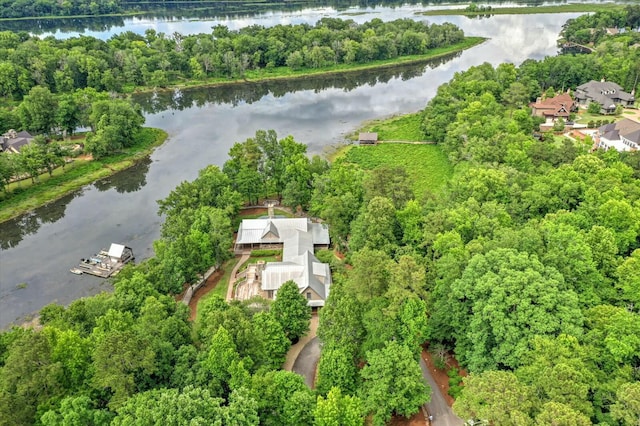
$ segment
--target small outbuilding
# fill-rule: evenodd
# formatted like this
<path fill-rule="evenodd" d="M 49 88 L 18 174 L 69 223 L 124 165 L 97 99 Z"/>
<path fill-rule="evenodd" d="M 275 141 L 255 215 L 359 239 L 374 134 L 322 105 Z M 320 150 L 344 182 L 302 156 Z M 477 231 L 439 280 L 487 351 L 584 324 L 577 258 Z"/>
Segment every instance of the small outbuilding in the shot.
<path fill-rule="evenodd" d="M 377 133 L 360 133 L 359 136 L 359 144 L 376 144 L 378 140 L 378 136 Z"/>

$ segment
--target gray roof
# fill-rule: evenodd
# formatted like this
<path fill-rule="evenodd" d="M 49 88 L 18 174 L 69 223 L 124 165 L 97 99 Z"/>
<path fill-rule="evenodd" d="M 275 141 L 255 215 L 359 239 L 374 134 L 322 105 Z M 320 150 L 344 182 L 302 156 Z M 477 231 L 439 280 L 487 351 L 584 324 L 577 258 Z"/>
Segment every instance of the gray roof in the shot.
<path fill-rule="evenodd" d="M 359 140 L 362 141 L 377 141 L 378 139 L 378 134 L 376 133 L 360 133 L 359 136 Z"/>
<path fill-rule="evenodd" d="M 238 244 L 279 243 L 283 242 L 297 231 L 310 232 L 314 245 L 329 245 L 330 243 L 328 228 L 322 224 L 313 223 L 307 218 L 267 218 L 265 219 L 247 219 L 243 220 L 238 230 L 236 242 Z"/>
<path fill-rule="evenodd" d="M 622 137 L 640 145 L 640 123 L 630 119 L 626 118 L 616 122 L 601 126 L 598 131 L 602 137 L 608 140 L 618 140 Z"/>
<path fill-rule="evenodd" d="M 602 105 L 606 108 L 615 108 L 615 105 L 612 105 L 612 100 L 617 99 L 627 102 L 635 99 L 633 95 L 623 91 L 621 86 L 613 82 L 601 81 L 599 82 L 594 80 L 577 87 L 575 93 L 575 97 L 579 99 L 588 99 L 596 102 Z"/>
<path fill-rule="evenodd" d="M 266 291 L 271 290 L 278 290 L 285 281 L 293 280 L 298 286 L 301 293 L 309 287 L 325 301 L 328 296 L 331 281 L 331 276 L 329 265 L 320 262 L 313 254 L 313 246 L 310 233 L 298 231 L 284 241 L 283 262 L 271 262 L 267 263 L 262 273 L 262 289 Z"/>
<path fill-rule="evenodd" d="M 625 138 L 639 145 L 640 145 L 640 130 L 636 130 L 636 131 L 624 135 Z"/>

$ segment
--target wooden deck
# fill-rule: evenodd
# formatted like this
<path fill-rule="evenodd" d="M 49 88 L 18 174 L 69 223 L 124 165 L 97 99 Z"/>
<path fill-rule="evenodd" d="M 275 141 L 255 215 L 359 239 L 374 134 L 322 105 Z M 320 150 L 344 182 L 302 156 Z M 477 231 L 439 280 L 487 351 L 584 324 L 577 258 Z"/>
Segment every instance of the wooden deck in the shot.
<path fill-rule="evenodd" d="M 76 267 L 71 269 L 71 272 L 77 274 L 82 273 L 97 276 L 103 278 L 107 278 L 115 275 L 130 261 L 134 260 L 133 253 L 130 251 L 120 258 L 111 257 L 106 250 L 101 250 L 100 252 L 86 259 L 81 259 L 81 261 Z"/>

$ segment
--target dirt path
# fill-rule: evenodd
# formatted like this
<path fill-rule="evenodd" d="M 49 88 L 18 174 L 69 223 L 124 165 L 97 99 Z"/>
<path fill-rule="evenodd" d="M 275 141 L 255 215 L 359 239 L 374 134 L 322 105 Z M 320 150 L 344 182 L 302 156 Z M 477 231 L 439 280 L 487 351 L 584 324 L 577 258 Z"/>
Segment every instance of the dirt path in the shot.
<path fill-rule="evenodd" d="M 197 314 L 197 306 L 200 299 L 216 287 L 220 279 L 224 274 L 224 270 L 218 269 L 208 278 L 204 286 L 198 289 L 193 295 L 188 305 L 190 312 L 190 320 L 195 321 Z"/>

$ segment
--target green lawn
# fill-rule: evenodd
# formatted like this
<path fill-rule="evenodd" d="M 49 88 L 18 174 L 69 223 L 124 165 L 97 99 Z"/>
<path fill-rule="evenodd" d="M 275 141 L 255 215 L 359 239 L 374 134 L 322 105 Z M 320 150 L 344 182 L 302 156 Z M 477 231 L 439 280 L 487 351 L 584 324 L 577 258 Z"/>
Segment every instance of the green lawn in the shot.
<path fill-rule="evenodd" d="M 419 197 L 425 189 L 435 190 L 441 188 L 453 174 L 453 167 L 448 160 L 446 155 L 439 146 L 431 144 L 403 144 L 383 143 L 378 145 L 368 146 L 358 146 L 354 145 L 347 148 L 339 158 L 343 161 L 355 163 L 367 171 L 382 165 L 399 166 L 404 167 L 412 180 L 415 194 Z"/>
<path fill-rule="evenodd" d="M 612 120 L 618 120 L 620 116 L 612 115 L 594 114 L 590 113 L 585 110 L 581 110 L 581 111 L 577 113 L 576 122 L 582 124 L 588 124 L 589 121 L 606 120 L 608 122 Z"/>
<path fill-rule="evenodd" d="M 223 275 L 219 280 L 214 289 L 213 289 L 201 298 L 198 302 L 198 307 L 203 306 L 204 302 L 212 297 L 218 296 L 225 299 L 226 297 L 229 281 L 232 271 L 235 265 L 239 258 L 233 257 L 222 264 L 221 268 L 224 273 Z M 200 320 L 200 309 L 197 309 L 196 316 L 196 325 Z"/>
<path fill-rule="evenodd" d="M 378 139 L 382 141 L 424 141 L 424 135 L 421 129 L 421 125 L 423 120 L 421 111 L 416 113 L 409 114 L 384 120 L 371 122 L 366 131 L 378 133 Z"/>

